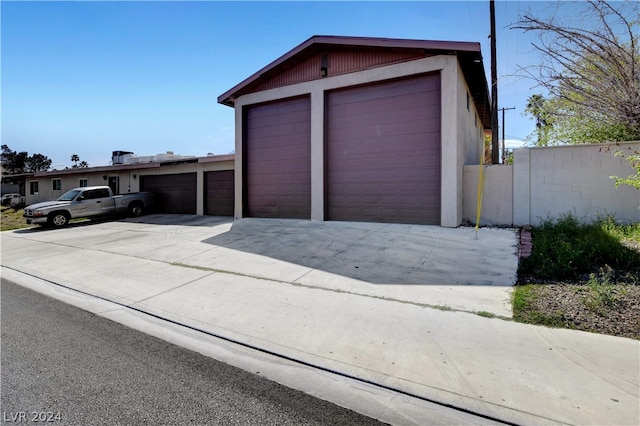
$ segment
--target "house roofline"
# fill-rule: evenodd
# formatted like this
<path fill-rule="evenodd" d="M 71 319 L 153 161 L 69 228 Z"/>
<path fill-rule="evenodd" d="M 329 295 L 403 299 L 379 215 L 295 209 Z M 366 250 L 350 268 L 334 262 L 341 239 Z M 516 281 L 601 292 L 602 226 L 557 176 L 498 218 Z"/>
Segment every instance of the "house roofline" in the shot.
<path fill-rule="evenodd" d="M 480 43 L 476 42 L 444 41 L 368 37 L 338 36 L 314 35 L 305 41 L 256 72 L 227 91 L 218 97 L 218 103 L 233 107 L 237 93 L 247 86 L 259 79 L 265 74 L 313 45 L 320 44 L 337 45 L 348 46 L 348 45 L 369 47 L 392 48 L 421 49 L 428 51 L 453 52 L 462 52 L 477 53 L 480 60 L 482 60 Z"/>
<path fill-rule="evenodd" d="M 204 163 L 230 161 L 235 158 L 234 154 L 228 154 L 226 155 L 219 155 L 200 157 L 195 157 L 163 162 L 151 162 L 113 165 L 59 170 L 55 170 L 33 173 L 28 176 L 36 177 L 62 176 L 66 175 L 83 174 L 101 172 L 107 172 L 133 170 L 157 168 L 162 166 L 189 163 Z"/>
<path fill-rule="evenodd" d="M 59 170 L 53 170 L 34 173 L 32 177 L 42 177 L 62 175 L 84 174 L 98 172 L 115 171 L 137 169 L 142 169 L 159 167 L 160 163 L 155 162 L 151 163 L 128 164 L 105 166 L 100 166 Z"/>

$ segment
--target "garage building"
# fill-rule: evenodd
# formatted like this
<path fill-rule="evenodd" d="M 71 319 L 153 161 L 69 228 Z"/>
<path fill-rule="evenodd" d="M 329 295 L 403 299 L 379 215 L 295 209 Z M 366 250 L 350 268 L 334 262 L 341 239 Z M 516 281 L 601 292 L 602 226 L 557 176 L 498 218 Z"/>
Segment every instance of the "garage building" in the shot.
<path fill-rule="evenodd" d="M 410 223 L 457 226 L 462 222 L 463 165 L 478 164 L 484 151 L 484 131 L 490 128 L 490 103 L 479 43 L 325 36 L 314 36 L 218 97 L 218 102 L 235 108 L 235 217 L 258 217 Z"/>

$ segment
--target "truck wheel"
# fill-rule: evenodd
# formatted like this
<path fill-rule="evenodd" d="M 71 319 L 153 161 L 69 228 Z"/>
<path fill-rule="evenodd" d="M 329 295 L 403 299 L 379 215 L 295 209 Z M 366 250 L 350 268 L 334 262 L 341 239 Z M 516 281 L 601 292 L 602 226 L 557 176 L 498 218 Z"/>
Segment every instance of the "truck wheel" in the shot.
<path fill-rule="evenodd" d="M 129 215 L 133 217 L 138 217 L 142 215 L 143 213 L 143 206 L 140 202 L 135 202 L 130 204 L 128 209 L 129 211 Z"/>
<path fill-rule="evenodd" d="M 58 228 L 66 226 L 69 222 L 70 217 L 68 213 L 66 212 L 54 212 L 48 216 L 48 224 L 51 226 Z"/>

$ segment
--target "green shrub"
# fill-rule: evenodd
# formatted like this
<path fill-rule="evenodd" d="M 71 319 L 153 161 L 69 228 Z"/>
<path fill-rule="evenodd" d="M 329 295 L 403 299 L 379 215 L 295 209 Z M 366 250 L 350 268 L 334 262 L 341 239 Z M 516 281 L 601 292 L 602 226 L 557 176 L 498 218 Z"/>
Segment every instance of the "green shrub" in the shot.
<path fill-rule="evenodd" d="M 574 280 L 609 266 L 615 270 L 622 270 L 635 273 L 640 272 L 640 253 L 624 245 L 622 241 L 629 240 L 640 241 L 640 224 L 626 225 L 618 224 L 611 217 L 603 218 L 593 223 L 586 224 L 580 223 L 573 215 L 567 215 L 556 221 L 552 220 L 544 221 L 541 225 L 532 229 L 533 248 L 531 257 L 521 260 L 519 273 L 542 279 L 567 280 Z"/>

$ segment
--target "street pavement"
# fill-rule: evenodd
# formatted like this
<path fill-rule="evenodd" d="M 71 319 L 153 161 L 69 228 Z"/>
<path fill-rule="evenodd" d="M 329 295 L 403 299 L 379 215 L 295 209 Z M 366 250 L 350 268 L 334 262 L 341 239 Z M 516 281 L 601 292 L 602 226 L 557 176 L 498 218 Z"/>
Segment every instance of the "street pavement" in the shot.
<path fill-rule="evenodd" d="M 325 425 L 377 426 L 381 424 L 370 418 L 273 382 L 252 372 L 247 372 L 124 326 L 14 284 L 2 279 L 2 365 L 0 405 L 2 409 L 0 423 L 42 423 L 58 425 L 276 425 L 280 426 Z"/>
<path fill-rule="evenodd" d="M 257 369 L 268 378 L 386 422 L 397 424 L 424 424 L 438 405 L 446 412 L 439 424 L 490 423 L 497 420 L 517 424 L 640 424 L 640 343 L 634 340 L 575 331 L 519 324 L 510 320 L 510 297 L 517 269 L 517 231 L 510 229 L 441 228 L 432 226 L 253 219 L 238 220 L 198 216 L 151 215 L 135 220 L 77 224 L 62 230 L 29 229 L 0 233 L 3 277 L 98 314 L 251 371 Z M 450 407 L 464 410 L 457 415 Z"/>

